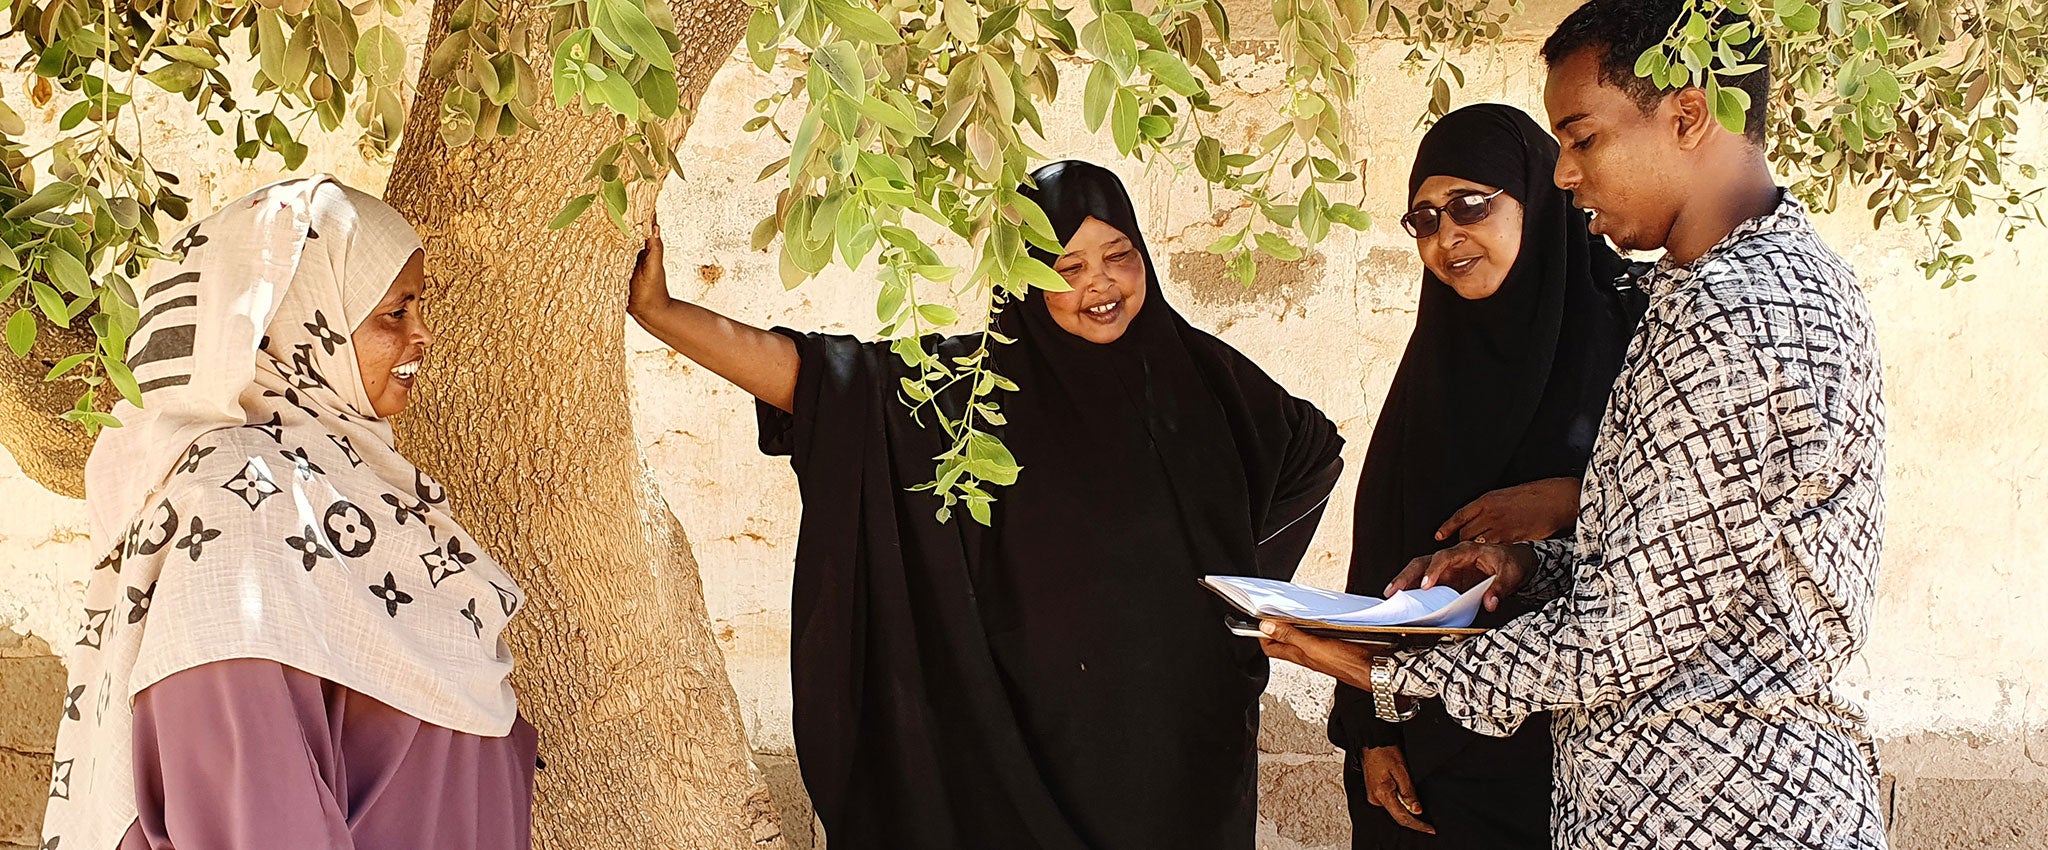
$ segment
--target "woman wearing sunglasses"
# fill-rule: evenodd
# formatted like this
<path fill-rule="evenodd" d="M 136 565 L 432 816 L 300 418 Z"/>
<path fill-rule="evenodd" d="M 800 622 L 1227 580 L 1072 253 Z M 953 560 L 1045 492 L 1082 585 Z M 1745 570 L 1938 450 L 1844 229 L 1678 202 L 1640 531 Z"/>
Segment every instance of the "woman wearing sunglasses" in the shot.
<path fill-rule="evenodd" d="M 1403 227 L 1414 239 L 1425 269 L 1416 323 L 1367 450 L 1357 496 L 1350 591 L 1376 596 L 1410 560 L 1464 540 L 1502 543 L 1552 537 L 1569 530 L 1576 515 L 1580 480 L 1605 402 L 1646 297 L 1630 284 L 1629 265 L 1587 229 L 1588 218 L 1551 182 L 1559 147 L 1527 114 L 1513 107 L 1484 103 L 1450 113 L 1425 135 L 1413 166 Z M 1340 684 L 1330 723 L 1331 740 L 1347 753 L 1345 776 L 1357 850 L 1427 849 L 1548 850 L 1551 767 L 1548 718 L 1534 718 L 1511 738 L 1489 738 L 1457 726 L 1433 699 L 1403 715 L 1375 705 L 1369 694 Z M 1506 601 L 1474 625 L 1491 626 L 1522 612 Z"/>

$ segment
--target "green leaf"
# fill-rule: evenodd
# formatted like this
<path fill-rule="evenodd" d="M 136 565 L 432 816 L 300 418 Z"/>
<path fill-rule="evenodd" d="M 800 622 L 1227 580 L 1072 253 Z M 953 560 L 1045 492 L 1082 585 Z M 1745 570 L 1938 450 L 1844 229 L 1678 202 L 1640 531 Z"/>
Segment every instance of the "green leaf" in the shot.
<path fill-rule="evenodd" d="M 1238 279 L 1241 285 L 1248 286 L 1253 282 L 1256 274 L 1256 264 L 1251 251 L 1247 250 L 1232 256 L 1226 263 L 1227 272 Z"/>
<path fill-rule="evenodd" d="M 134 376 L 124 362 L 110 357 L 101 357 L 100 361 L 109 379 L 124 399 L 130 404 L 138 407 L 142 405 L 141 392 Z"/>
<path fill-rule="evenodd" d="M 1328 234 L 1330 222 L 1325 213 L 1328 207 L 1328 201 L 1316 187 L 1311 185 L 1304 192 L 1298 204 L 1298 224 L 1311 245 L 1321 242 Z"/>
<path fill-rule="evenodd" d="M 1144 50 L 1138 57 L 1139 64 L 1156 79 L 1178 94 L 1185 96 L 1192 96 L 1203 90 L 1203 86 L 1179 57 L 1161 50 Z"/>
<path fill-rule="evenodd" d="M 147 80 L 168 92 L 181 94 L 199 85 L 204 80 L 204 71 L 196 66 L 183 63 L 173 63 L 143 75 Z"/>
<path fill-rule="evenodd" d="M 0 134 L 12 136 L 20 136 L 26 134 L 26 125 L 15 111 L 4 102 L 0 102 Z"/>
<path fill-rule="evenodd" d="M 854 45 L 845 41 L 835 41 L 823 46 L 813 53 L 812 60 L 842 92 L 857 103 L 865 98 L 867 85 L 859 53 Z"/>
<path fill-rule="evenodd" d="M 933 326 L 948 326 L 959 318 L 957 312 L 951 308 L 940 304 L 919 304 L 916 311 L 926 323 Z"/>
<path fill-rule="evenodd" d="M 755 66 L 764 72 L 772 69 L 781 35 L 774 5 L 758 7 L 749 19 L 744 43 Z"/>
<path fill-rule="evenodd" d="M 1059 273 L 1038 259 L 1028 255 L 1012 267 L 1012 274 L 1030 287 L 1050 292 L 1070 292 L 1072 288 Z"/>
<path fill-rule="evenodd" d="M 1228 254 L 1236 250 L 1242 242 L 1246 231 L 1239 231 L 1219 238 L 1205 248 L 1205 252 L 1219 255 Z"/>
<path fill-rule="evenodd" d="M 109 200 L 109 210 L 117 226 L 125 230 L 133 230 L 140 226 L 142 218 L 142 213 L 140 205 L 134 198 L 126 197 L 117 197 Z"/>
<path fill-rule="evenodd" d="M 1746 123 L 1746 112 L 1749 102 L 1748 93 L 1738 88 L 1717 86 L 1709 86 L 1714 94 L 1713 110 L 1717 121 L 1731 133 L 1743 133 Z"/>
<path fill-rule="evenodd" d="M 406 77 L 406 42 L 399 38 L 391 27 L 373 27 L 356 38 L 356 67 L 377 86 L 388 86 Z"/>
<path fill-rule="evenodd" d="M 602 182 L 600 189 L 605 208 L 617 226 L 623 231 L 629 230 L 624 222 L 624 214 L 626 210 L 626 199 L 624 183 L 616 180 Z"/>
<path fill-rule="evenodd" d="M 981 465 L 995 475 L 976 475 L 989 483 L 1007 486 L 1014 483 L 1019 466 L 1014 456 L 1001 441 L 992 435 L 976 432 L 969 436 L 967 454 L 969 463 Z"/>
<path fill-rule="evenodd" d="M 1100 130 L 1118 92 L 1117 83 L 1113 72 L 1106 63 L 1096 62 L 1091 67 L 1084 91 L 1084 125 L 1091 134 Z"/>
<path fill-rule="evenodd" d="M 1349 203 L 1339 203 L 1331 206 L 1326 212 L 1327 217 L 1332 221 L 1359 231 L 1364 231 L 1371 228 L 1371 216 L 1364 211 Z"/>
<path fill-rule="evenodd" d="M 455 66 L 466 54 L 473 40 L 467 31 L 452 32 L 429 55 L 426 68 L 428 74 L 437 78 L 445 78 L 454 70 Z M 558 96 L 565 81 L 561 76 L 566 68 L 573 75 L 575 68 L 567 56 L 573 39 L 565 40 L 556 53 L 556 84 Z M 565 97 L 561 102 L 567 102 Z"/>
<path fill-rule="evenodd" d="M 635 89 L 649 112 L 654 116 L 665 119 L 676 117 L 680 108 L 680 95 L 674 71 L 651 67 L 644 72 Z"/>
<path fill-rule="evenodd" d="M 205 49 L 187 44 L 163 45 L 156 48 L 156 52 L 177 61 L 197 66 L 203 69 L 213 69 L 219 67 L 219 61 L 215 54 Z"/>
<path fill-rule="evenodd" d="M 68 325 L 70 318 L 69 308 L 57 291 L 40 282 L 31 281 L 30 286 L 34 301 L 46 318 L 59 325 Z"/>
<path fill-rule="evenodd" d="M 639 120 L 639 96 L 628 81 L 621 74 L 607 72 L 595 65 L 585 64 L 583 70 L 588 79 L 584 90 L 586 95 L 598 103 L 609 107 L 631 121 Z"/>
<path fill-rule="evenodd" d="M 1645 51 L 1638 58 L 1634 70 L 1635 76 L 1655 79 L 1669 66 L 1663 52 L 1662 44 Z"/>
<path fill-rule="evenodd" d="M 1138 106 L 1134 95 L 1128 90 L 1120 89 L 1116 92 L 1114 104 L 1111 111 L 1111 126 L 1113 139 L 1119 152 L 1128 155 L 1136 148 L 1138 136 Z"/>
<path fill-rule="evenodd" d="M 1921 73 L 1941 65 L 1948 57 L 1938 53 L 1911 62 L 1897 69 L 1896 74 L 1901 77 L 1906 77 Z"/>
<path fill-rule="evenodd" d="M 56 363 L 45 377 L 44 381 L 54 381 L 67 374 L 88 359 L 94 356 L 94 352 L 87 351 L 67 356 Z"/>
<path fill-rule="evenodd" d="M 1864 76 L 1863 81 L 1869 88 L 1870 96 L 1882 104 L 1891 105 L 1899 103 L 1902 98 L 1900 81 L 1892 71 L 1881 66 L 1873 66 L 1872 70 Z"/>
<path fill-rule="evenodd" d="M 1194 160 L 1199 175 L 1209 182 L 1220 183 L 1228 176 L 1222 160 L 1223 156 L 1221 142 L 1215 138 L 1205 135 L 1199 139 L 1195 147 Z"/>
<path fill-rule="evenodd" d="M 990 54 L 982 53 L 979 57 L 983 79 L 994 104 L 998 120 L 1007 123 L 1013 121 L 1016 113 L 1016 96 L 1013 83 L 1007 69 Z"/>
<path fill-rule="evenodd" d="M 1100 58 L 1110 63 L 1117 73 L 1119 80 L 1128 79 L 1137 66 L 1138 50 L 1130 25 L 1120 16 L 1112 14 L 1102 18 L 1106 53 Z"/>
<path fill-rule="evenodd" d="M 1014 27 L 1025 4 L 1015 3 L 999 10 L 982 21 L 979 31 L 977 41 L 983 44 L 989 43 Z"/>
<path fill-rule="evenodd" d="M 79 295 L 91 294 L 92 287 L 87 275 L 87 270 L 81 261 L 70 253 L 62 250 L 53 250 L 46 254 L 44 261 L 44 268 L 50 280 L 63 290 Z"/>
<path fill-rule="evenodd" d="M 1279 260 L 1292 262 L 1300 259 L 1302 255 L 1301 249 L 1275 234 L 1269 233 L 1258 233 L 1256 237 L 1256 243 L 1261 251 Z"/>
<path fill-rule="evenodd" d="M 887 322 L 894 320 L 902 308 L 907 296 L 909 285 L 902 277 L 886 276 L 883 280 L 883 286 L 877 300 L 876 309 L 878 321 Z"/>
<path fill-rule="evenodd" d="M 17 357 L 26 357 L 36 340 L 38 324 L 32 313 L 27 308 L 17 309 L 6 324 L 5 335 L 8 346 Z"/>
<path fill-rule="evenodd" d="M 592 22 L 599 32 L 614 42 L 625 46 L 636 56 L 646 60 L 653 68 L 673 73 L 675 69 L 673 57 L 666 42 L 638 0 L 591 0 Z"/>
<path fill-rule="evenodd" d="M 859 107 L 862 114 L 879 124 L 908 136 L 914 136 L 920 133 L 915 121 L 882 98 L 870 97 L 862 100 Z M 898 179 L 902 176 L 898 168 Z M 886 160 L 892 164 L 894 160 Z"/>
<path fill-rule="evenodd" d="M 1810 33 L 1818 29 L 1821 21 L 1821 12 L 1812 5 L 1801 3 L 1793 12 L 1787 14 L 1780 10 L 1781 15 L 1787 27 L 1795 32 L 1802 33 Z"/>
<path fill-rule="evenodd" d="M 1072 25 L 1061 11 L 1033 6 L 1028 11 L 1041 26 L 1051 31 L 1065 49 L 1070 52 L 1079 39 Z"/>
<path fill-rule="evenodd" d="M 289 42 L 284 33 L 282 15 L 274 9 L 260 9 L 257 16 L 258 51 L 259 67 L 264 76 L 280 85 L 284 84 L 286 55 Z"/>
<path fill-rule="evenodd" d="M 587 193 L 570 200 L 549 224 L 549 230 L 559 230 L 574 222 L 589 208 L 596 198 L 595 193 Z"/>
<path fill-rule="evenodd" d="M 880 45 L 890 45 L 902 43 L 902 39 L 896 28 L 862 0 L 814 0 L 813 6 L 831 22 L 847 34 L 863 42 Z"/>
<path fill-rule="evenodd" d="M 295 30 L 287 46 L 283 85 L 289 92 L 304 92 L 304 83 L 311 67 L 316 47 L 316 35 L 317 25 L 310 22 L 303 22 Z"/>
<path fill-rule="evenodd" d="M 47 211 L 61 207 L 71 202 L 78 194 L 79 184 L 63 181 L 55 181 L 45 185 L 32 196 L 8 209 L 4 215 L 5 219 L 16 220 L 27 219 Z"/>

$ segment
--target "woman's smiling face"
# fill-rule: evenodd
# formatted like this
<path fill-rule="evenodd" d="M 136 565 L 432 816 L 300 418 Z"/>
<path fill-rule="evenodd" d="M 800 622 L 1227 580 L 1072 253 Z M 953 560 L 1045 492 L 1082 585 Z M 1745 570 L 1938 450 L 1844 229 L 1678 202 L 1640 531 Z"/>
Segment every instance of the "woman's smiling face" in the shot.
<path fill-rule="evenodd" d="M 1142 307 L 1146 296 L 1148 273 L 1147 261 L 1127 234 L 1100 220 L 1089 216 L 1066 243 L 1064 252 L 1052 265 L 1072 289 L 1065 292 L 1046 292 L 1044 297 L 1050 315 L 1059 326 L 1071 334 L 1101 345 L 1119 340 Z"/>
<path fill-rule="evenodd" d="M 363 387 L 378 417 L 387 418 L 403 411 L 427 349 L 434 339 L 420 315 L 417 304 L 424 290 L 423 254 L 416 252 L 405 265 L 380 303 L 351 335 Z"/>
<path fill-rule="evenodd" d="M 1492 196 L 1485 219 L 1463 226 L 1440 212 L 1437 232 L 1417 240 L 1418 251 L 1425 266 L 1466 300 L 1479 300 L 1492 296 L 1504 282 L 1519 255 L 1523 221 L 1523 206 L 1506 192 Z M 1432 175 L 1421 184 L 1411 202 L 1411 209 L 1422 206 L 1441 207 L 1457 198 L 1489 195 L 1498 188 L 1446 175 Z"/>

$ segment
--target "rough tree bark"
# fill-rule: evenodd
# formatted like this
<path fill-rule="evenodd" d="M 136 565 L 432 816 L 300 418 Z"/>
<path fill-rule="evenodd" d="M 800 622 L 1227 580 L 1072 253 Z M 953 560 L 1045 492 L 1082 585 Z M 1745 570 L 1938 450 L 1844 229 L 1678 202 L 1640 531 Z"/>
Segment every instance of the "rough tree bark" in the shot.
<path fill-rule="evenodd" d="M 385 197 L 420 229 L 428 248 L 429 318 L 441 334 L 411 408 L 400 421 L 402 449 L 444 483 L 465 526 L 514 572 L 531 599 L 510 637 L 522 665 L 515 677 L 525 710 L 543 734 L 537 815 L 539 847 L 780 847 L 780 826 L 765 786 L 753 767 L 734 693 L 709 627 L 698 570 L 682 530 L 659 495 L 634 438 L 623 339 L 625 282 L 637 245 L 595 212 L 560 232 L 546 227 L 597 153 L 618 135 L 610 119 L 550 108 L 516 139 L 448 149 L 433 131 L 446 84 L 427 78 L 420 87 Z M 750 8 L 738 0 L 673 3 L 684 51 L 676 57 L 685 104 L 694 105 L 738 41 Z M 427 52 L 439 43 L 455 1 L 439 0 Z M 532 4 L 513 3 L 505 14 L 536 14 Z M 634 203 L 640 215 L 651 214 L 652 197 Z M 670 128 L 681 138 L 687 118 Z"/>
<path fill-rule="evenodd" d="M 0 352 L 0 445 L 10 450 L 26 476 L 51 491 L 74 498 L 84 497 L 83 467 L 93 441 L 82 428 L 56 417 L 76 403 L 79 390 L 73 382 L 46 383 L 42 380 L 57 360 L 76 352 L 89 350 L 97 343 L 81 321 L 78 329 L 44 329 L 28 357 L 16 358 L 9 352 Z"/>

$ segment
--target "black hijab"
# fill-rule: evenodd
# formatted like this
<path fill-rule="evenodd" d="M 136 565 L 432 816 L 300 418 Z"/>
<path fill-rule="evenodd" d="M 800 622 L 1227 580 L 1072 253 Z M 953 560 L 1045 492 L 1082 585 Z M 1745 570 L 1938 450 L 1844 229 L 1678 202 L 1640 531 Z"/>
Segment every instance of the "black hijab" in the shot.
<path fill-rule="evenodd" d="M 1432 127 L 1419 146 L 1409 183 L 1410 201 L 1430 176 L 1447 175 L 1502 189 L 1523 206 L 1523 227 L 1518 257 L 1500 288 L 1489 298 L 1468 301 L 1426 268 L 1415 325 L 1370 441 L 1358 486 L 1349 590 L 1376 596 L 1410 559 L 1443 548 L 1433 532 L 1458 509 L 1490 490 L 1545 478 L 1582 475 L 1613 381 L 1643 306 L 1641 294 L 1619 285 L 1628 265 L 1587 228 L 1587 218 L 1553 182 L 1558 144 L 1521 109 L 1482 103 L 1454 111 Z M 1362 721 L 1370 721 L 1370 701 L 1342 689 L 1332 721 L 1332 739 L 1351 750 L 1363 742 Z"/>
<path fill-rule="evenodd" d="M 1015 342 L 996 349 L 992 363 L 1021 390 L 1002 394 L 1001 436 L 1024 468 L 1017 484 L 997 491 L 992 527 L 935 521 L 936 499 L 908 488 L 929 479 L 944 436 L 914 422 L 894 395 L 907 370 L 884 344 L 792 332 L 802 361 L 794 416 L 761 405 L 764 451 L 792 453 L 804 500 L 793 600 L 794 725 L 803 775 L 832 846 L 855 848 L 1253 848 L 1256 813 L 1257 702 L 1267 671 L 1256 644 L 1224 631 L 1221 604 L 1194 582 L 1205 572 L 1288 576 L 1305 551 L 1340 465 L 1341 438 L 1319 410 L 1289 395 L 1239 352 L 1186 324 L 1160 290 L 1128 195 L 1112 173 L 1083 162 L 1042 167 L 1023 191 L 1046 211 L 1062 244 L 1091 216 L 1120 230 L 1147 259 L 1146 298 L 1121 339 L 1101 346 L 1061 330 L 1037 290 L 1003 310 L 996 327 Z M 980 337 L 928 340 L 943 358 L 967 354 Z M 964 400 L 942 396 L 956 416 Z"/>

